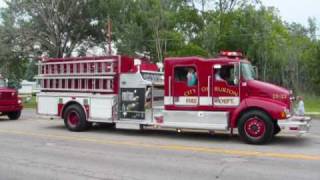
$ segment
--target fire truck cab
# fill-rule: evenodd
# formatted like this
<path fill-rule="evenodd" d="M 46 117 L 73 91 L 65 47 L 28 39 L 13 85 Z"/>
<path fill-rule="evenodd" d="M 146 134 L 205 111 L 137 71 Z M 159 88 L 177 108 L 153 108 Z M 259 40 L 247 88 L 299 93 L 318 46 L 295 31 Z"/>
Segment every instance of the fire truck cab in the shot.
<path fill-rule="evenodd" d="M 220 57 L 212 59 L 206 59 L 195 57 L 169 58 L 165 59 L 165 90 L 163 119 L 162 123 L 167 126 L 181 128 L 197 128 L 202 129 L 232 131 L 236 128 L 241 138 L 247 142 L 256 144 L 265 143 L 271 140 L 273 136 L 281 131 L 287 133 L 300 135 L 307 132 L 310 126 L 311 117 L 293 116 L 293 101 L 294 97 L 290 91 L 275 85 L 257 80 L 255 69 L 248 60 L 243 57 L 242 53 L 225 51 L 220 53 Z M 190 83 L 192 75 L 196 80 Z"/>
<path fill-rule="evenodd" d="M 158 67 L 144 58 L 137 59 L 123 56 L 97 57 L 92 58 L 46 59 L 39 63 L 39 74 L 37 78 L 41 86 L 41 91 L 37 96 L 39 114 L 59 117 L 63 118 L 67 128 L 72 131 L 79 131 L 86 130 L 93 123 L 112 123 L 118 128 L 130 128 L 140 129 L 147 126 L 158 128 L 173 128 L 178 130 L 187 129 L 214 131 L 223 131 L 232 133 L 235 128 L 242 139 L 249 143 L 260 144 L 269 142 L 275 134 L 281 132 L 300 135 L 309 131 L 311 118 L 293 115 L 293 96 L 291 92 L 275 85 L 257 80 L 253 66 L 238 52 L 222 52 L 218 58 L 206 59 L 198 57 L 185 57 L 165 58 L 164 63 L 165 73 L 160 72 Z"/>
<path fill-rule="evenodd" d="M 22 108 L 22 101 L 18 96 L 18 94 L 16 90 L 8 88 L 5 80 L 0 73 L 0 116 L 5 115 L 9 117 L 9 119 L 13 120 L 17 120 L 20 117 Z"/>

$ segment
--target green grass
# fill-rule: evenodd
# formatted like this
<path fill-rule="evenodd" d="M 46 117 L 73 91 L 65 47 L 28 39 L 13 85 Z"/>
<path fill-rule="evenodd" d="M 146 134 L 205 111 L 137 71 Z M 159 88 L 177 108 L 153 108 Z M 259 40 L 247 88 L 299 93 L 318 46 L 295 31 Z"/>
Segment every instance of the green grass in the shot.
<path fill-rule="evenodd" d="M 320 96 L 310 95 L 305 95 L 304 97 L 305 111 L 308 112 L 320 112 Z"/>
<path fill-rule="evenodd" d="M 34 96 L 32 96 L 31 99 L 29 99 L 25 97 L 23 97 L 23 107 L 26 108 L 30 108 L 35 109 L 37 105 L 36 102 L 36 97 Z"/>

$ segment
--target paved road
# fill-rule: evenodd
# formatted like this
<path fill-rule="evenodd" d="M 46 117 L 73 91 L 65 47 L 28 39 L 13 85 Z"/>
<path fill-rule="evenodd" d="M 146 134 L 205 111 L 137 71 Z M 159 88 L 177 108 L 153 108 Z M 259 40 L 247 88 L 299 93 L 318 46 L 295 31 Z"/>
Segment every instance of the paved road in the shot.
<path fill-rule="evenodd" d="M 220 134 L 212 135 L 192 132 L 184 133 L 145 130 L 145 131 L 114 130 L 109 128 L 95 127 L 90 132 L 75 133 L 67 131 L 64 127 L 62 121 L 56 120 L 47 120 L 36 116 L 32 110 L 24 110 L 22 119 L 15 121 L 10 121 L 4 118 L 0 118 L 0 179 L 8 180 L 13 179 L 78 179 L 130 179 L 206 179 L 210 180 L 217 179 L 232 179 L 261 180 L 265 179 L 320 180 L 320 120 L 314 120 L 311 134 L 300 138 L 280 135 L 270 145 L 257 146 L 245 144 L 236 137 Z"/>

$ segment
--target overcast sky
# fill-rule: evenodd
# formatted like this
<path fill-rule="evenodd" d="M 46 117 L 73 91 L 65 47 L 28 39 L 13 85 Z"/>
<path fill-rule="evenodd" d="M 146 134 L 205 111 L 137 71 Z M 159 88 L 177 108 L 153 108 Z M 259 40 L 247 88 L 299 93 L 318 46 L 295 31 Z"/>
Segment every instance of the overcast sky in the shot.
<path fill-rule="evenodd" d="M 262 1 L 264 5 L 276 7 L 279 11 L 280 16 L 286 21 L 291 22 L 296 22 L 300 23 L 304 25 L 305 25 L 309 24 L 307 23 L 308 17 L 316 17 L 318 26 L 320 26 L 320 0 L 260 0 Z M 0 0 L 0 7 L 2 7 L 5 5 L 4 0 Z"/>
<path fill-rule="evenodd" d="M 296 22 L 300 23 L 304 25 L 307 25 L 308 19 L 309 17 L 313 17 L 316 18 L 318 26 L 320 25 L 320 0 L 261 0 L 265 6 L 273 6 L 277 8 L 280 12 L 279 13 L 281 17 L 285 20 L 289 22 Z"/>
<path fill-rule="evenodd" d="M 4 7 L 5 3 L 4 4 L 4 0 L 0 0 L 0 7 Z"/>

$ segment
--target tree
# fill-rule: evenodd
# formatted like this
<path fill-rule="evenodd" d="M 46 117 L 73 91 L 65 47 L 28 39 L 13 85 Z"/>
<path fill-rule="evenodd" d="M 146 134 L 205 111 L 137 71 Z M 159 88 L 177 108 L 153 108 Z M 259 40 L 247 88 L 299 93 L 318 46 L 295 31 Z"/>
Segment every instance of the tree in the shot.
<path fill-rule="evenodd" d="M 96 40 L 92 34 L 94 30 L 90 24 L 92 19 L 89 15 L 87 6 L 91 0 L 67 0 L 69 1 L 61 0 L 13 0 L 8 2 L 8 10 L 15 14 L 15 26 L 19 27 L 19 32 L 24 38 L 20 45 L 27 45 L 30 49 L 34 49 L 35 46 L 39 48 L 42 53 L 47 52 L 50 57 L 56 57 L 71 56 L 72 52 L 84 42 L 87 41 L 92 41 Z"/>
<path fill-rule="evenodd" d="M 2 20 L 2 24 L 0 24 L 0 64 L 1 64 L 0 68 L 0 72 L 5 78 L 9 79 L 9 85 L 12 87 L 18 88 L 20 82 L 24 75 L 26 63 L 26 59 L 22 51 L 24 51 L 24 47 L 16 46 L 20 41 L 18 34 L 18 29 L 14 25 L 14 19 L 13 14 L 7 12 L 7 11 L 1 10 Z"/>

